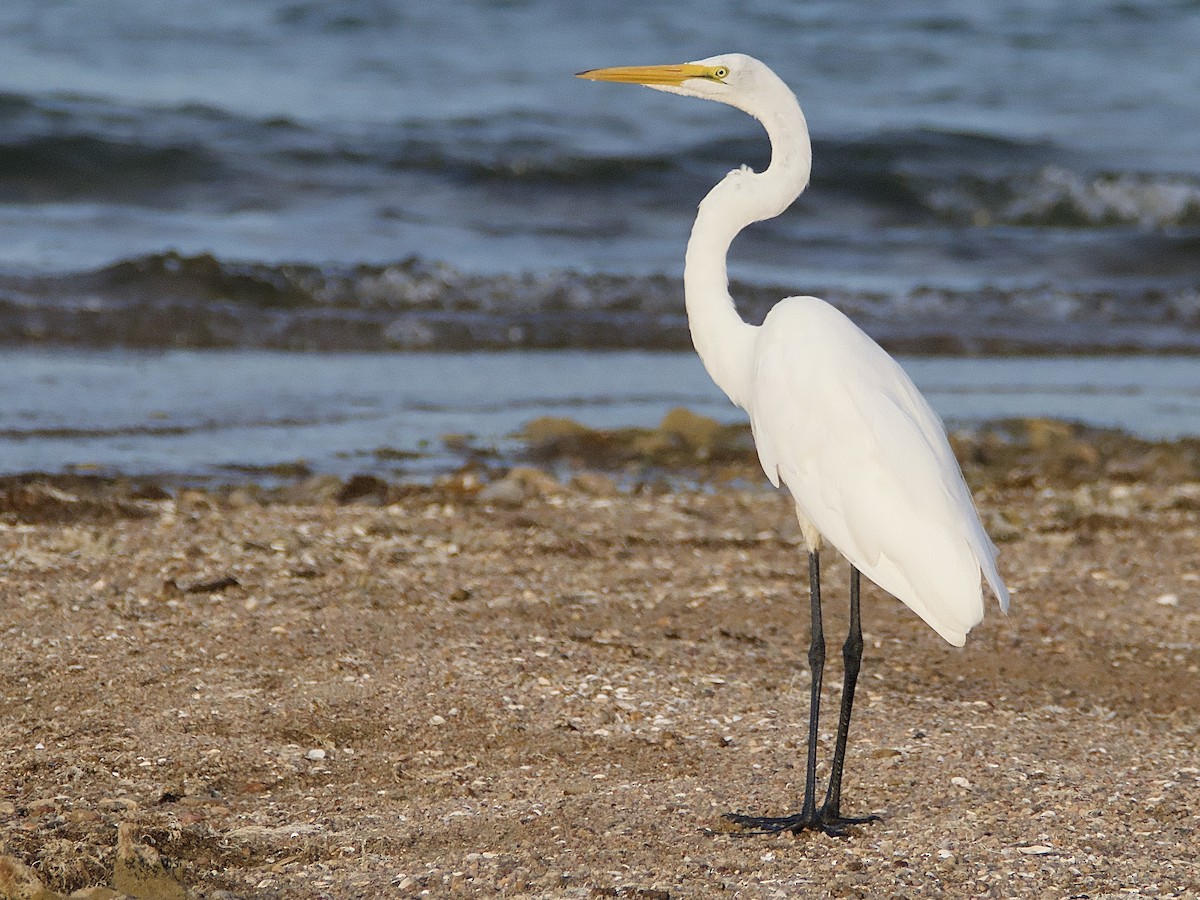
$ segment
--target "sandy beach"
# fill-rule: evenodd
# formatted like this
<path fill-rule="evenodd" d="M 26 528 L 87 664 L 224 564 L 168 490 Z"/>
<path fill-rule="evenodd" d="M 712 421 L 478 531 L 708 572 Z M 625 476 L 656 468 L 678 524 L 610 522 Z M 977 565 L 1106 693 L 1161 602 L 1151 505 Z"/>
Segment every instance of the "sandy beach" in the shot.
<path fill-rule="evenodd" d="M 0 487 L 0 897 L 30 896 L 34 877 L 50 896 L 107 885 L 149 897 L 337 898 L 394 896 L 685 897 L 1188 897 L 1200 893 L 1195 834 L 1200 823 L 1200 455 L 1196 443 L 1149 445 L 1042 422 L 1014 446 L 983 435 L 955 442 L 1014 593 L 1009 617 L 994 606 L 961 651 L 944 644 L 907 609 L 872 586 L 864 591 L 866 654 L 846 774 L 845 810 L 881 816 L 843 840 L 819 835 L 745 836 L 730 833 L 721 814 L 794 812 L 802 789 L 808 689 L 805 558 L 788 502 L 752 476 L 618 490 L 613 476 L 574 468 L 575 478 L 519 469 L 482 492 L 467 472 L 427 488 L 366 482 L 276 491 L 196 491 L 110 480 L 13 478 Z M 837 709 L 846 566 L 826 553 L 827 711 Z M 832 747 L 833 712 L 823 719 L 822 773 Z"/>

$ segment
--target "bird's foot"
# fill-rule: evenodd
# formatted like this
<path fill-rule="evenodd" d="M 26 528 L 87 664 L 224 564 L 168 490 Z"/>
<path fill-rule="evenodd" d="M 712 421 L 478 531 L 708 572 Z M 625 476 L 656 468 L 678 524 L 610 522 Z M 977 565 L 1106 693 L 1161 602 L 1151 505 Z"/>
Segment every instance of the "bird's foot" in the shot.
<path fill-rule="evenodd" d="M 798 834 L 804 831 L 818 831 L 833 837 L 850 837 L 849 827 L 881 820 L 879 816 L 873 815 L 857 817 L 843 816 L 823 806 L 812 813 L 803 813 L 780 817 L 752 816 L 737 814 L 725 814 L 724 818 L 744 829 L 747 835 L 777 834 L 786 831 Z"/>

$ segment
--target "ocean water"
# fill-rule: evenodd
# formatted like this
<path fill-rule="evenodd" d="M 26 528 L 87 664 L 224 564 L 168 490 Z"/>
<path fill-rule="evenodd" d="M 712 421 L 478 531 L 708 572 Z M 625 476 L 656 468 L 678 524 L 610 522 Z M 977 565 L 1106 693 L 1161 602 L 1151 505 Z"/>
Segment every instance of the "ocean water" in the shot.
<path fill-rule="evenodd" d="M 732 166 L 766 164 L 767 147 L 758 125 L 735 110 L 628 86 L 582 82 L 571 74 L 600 65 L 681 61 L 733 50 L 763 58 L 796 89 L 813 132 L 815 159 L 812 186 L 783 217 L 752 227 L 736 242 L 730 268 L 743 314 L 755 321 L 783 294 L 815 293 L 842 307 L 888 348 L 901 353 L 998 359 L 1021 354 L 1060 358 L 1068 374 L 1085 355 L 1167 355 L 1200 368 L 1200 1 L 1106 0 L 1075 6 L 1044 0 L 976 0 L 884 4 L 741 2 L 563 4 L 549 0 L 469 0 L 433 5 L 393 0 L 176 0 L 168 5 L 144 0 L 6 0 L 0 8 L 0 368 L 13 369 L 26 349 L 60 358 L 186 348 L 263 354 L 277 349 L 322 354 L 510 351 L 520 360 L 545 351 L 645 352 L 647 383 L 672 384 L 671 353 L 689 348 L 680 281 L 683 248 L 698 199 Z M 178 395 L 157 400 L 166 412 L 191 407 L 181 379 Z M 121 396 L 96 399 L 119 421 Z"/>

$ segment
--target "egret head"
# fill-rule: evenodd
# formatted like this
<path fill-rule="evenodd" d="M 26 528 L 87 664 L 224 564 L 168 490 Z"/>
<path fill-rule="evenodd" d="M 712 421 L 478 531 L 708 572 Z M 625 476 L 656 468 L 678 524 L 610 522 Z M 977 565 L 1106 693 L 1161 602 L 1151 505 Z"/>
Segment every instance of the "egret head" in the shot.
<path fill-rule="evenodd" d="M 791 203 L 807 184 L 811 168 L 811 145 L 804 116 L 792 91 L 773 71 L 760 61 L 744 54 L 724 54 L 682 64 L 604 68 L 578 73 L 578 77 L 591 80 L 639 84 L 666 92 L 718 102 L 741 110 L 763 123 L 772 144 L 772 162 L 767 171 L 773 172 L 774 181 L 764 184 L 752 198 L 745 189 L 745 172 L 736 169 L 710 193 L 702 205 L 752 204 L 756 221 L 777 215 Z"/>
<path fill-rule="evenodd" d="M 579 73 L 577 77 L 593 80 L 640 84 L 662 91 L 721 102 L 744 109 L 748 100 L 762 93 L 769 83 L 781 84 L 778 79 L 764 64 L 753 58 L 742 54 L 724 54 L 684 64 L 603 68 Z"/>

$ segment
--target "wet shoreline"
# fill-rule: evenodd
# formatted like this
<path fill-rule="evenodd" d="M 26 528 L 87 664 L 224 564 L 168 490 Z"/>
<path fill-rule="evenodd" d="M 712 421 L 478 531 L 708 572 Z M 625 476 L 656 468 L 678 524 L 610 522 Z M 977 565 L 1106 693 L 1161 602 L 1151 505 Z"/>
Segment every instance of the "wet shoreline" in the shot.
<path fill-rule="evenodd" d="M 319 505 L 357 503 L 385 506 L 419 497 L 512 507 L 562 494 L 585 496 L 650 496 L 666 492 L 702 490 L 768 492 L 747 425 L 727 424 L 678 408 L 656 428 L 593 429 L 567 418 L 548 417 L 529 422 L 517 439 L 520 448 L 507 457 L 465 441 L 457 447 L 458 463 L 435 477 L 418 479 L 390 478 L 366 472 L 344 476 L 312 472 L 301 464 L 238 472 L 225 479 L 184 473 L 145 475 L 25 472 L 0 476 L 0 518 L 24 521 L 64 521 L 133 518 L 148 514 L 157 503 L 186 496 L 207 496 L 232 503 Z M 1160 486 L 1168 504 L 1175 501 L 1190 509 L 1200 503 L 1200 437 L 1155 442 L 1110 429 L 1100 429 L 1052 419 L 1007 420 L 950 432 L 951 444 L 972 490 L 1040 487 L 1071 490 L 1100 481 Z"/>
<path fill-rule="evenodd" d="M 44 472 L 161 477 L 182 482 L 275 484 L 302 475 L 370 475 L 392 481 L 429 482 L 472 461 L 492 467 L 519 464 L 527 449 L 519 436 L 537 419 L 571 419 L 583 428 L 604 432 L 633 428 L 656 430 L 681 407 L 722 427 L 744 423 L 744 417 L 714 386 L 694 353 L 548 351 L 536 353 L 295 354 L 265 351 L 173 351 L 162 353 L 22 350 L 0 353 L 0 473 Z M 991 422 L 1040 418 L 1070 420 L 1080 428 L 1115 429 L 1149 441 L 1200 435 L 1200 368 L 1191 356 L 1136 357 L 902 358 L 901 363 L 951 431 L 973 432 Z M 639 461 L 611 440 L 614 457 L 600 466 L 636 465 Z"/>

